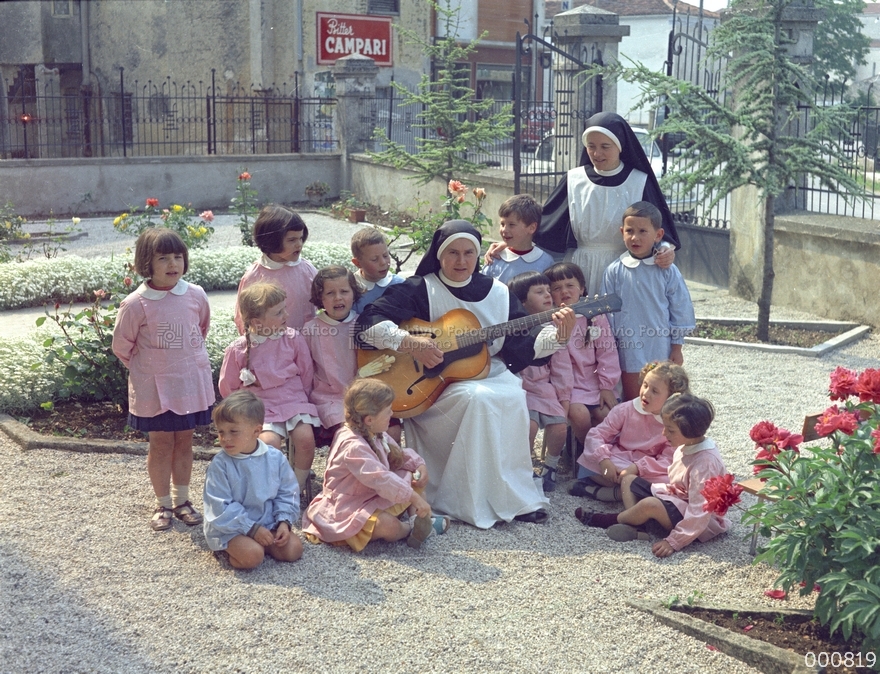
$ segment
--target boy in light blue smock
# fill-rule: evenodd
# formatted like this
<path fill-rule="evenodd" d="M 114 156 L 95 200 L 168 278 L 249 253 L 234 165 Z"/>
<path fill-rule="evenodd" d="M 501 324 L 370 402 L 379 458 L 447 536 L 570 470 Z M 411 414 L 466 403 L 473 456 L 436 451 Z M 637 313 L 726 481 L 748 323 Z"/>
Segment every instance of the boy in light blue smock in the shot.
<path fill-rule="evenodd" d="M 500 226 L 500 235 L 506 247 L 497 254 L 482 270 L 483 274 L 497 279 L 506 284 L 516 276 L 530 271 L 541 273 L 554 263 L 554 259 L 549 253 L 534 245 L 532 239 L 541 221 L 541 206 L 530 195 L 520 194 L 507 199 L 499 208 Z"/>
<path fill-rule="evenodd" d="M 673 265 L 664 270 L 654 263 L 654 253 L 664 234 L 661 212 L 652 203 L 641 201 L 632 205 L 624 212 L 621 230 L 627 251 L 607 267 L 603 278 L 602 293 L 614 293 L 622 297 L 622 311 L 608 315 L 617 343 L 622 373 L 623 396 L 626 401 L 635 398 L 639 391 L 639 372 L 647 362 L 669 360 L 678 365 L 683 365 L 682 345 L 685 336 L 695 328 L 695 315 L 689 292 L 680 271 Z"/>
<path fill-rule="evenodd" d="M 403 282 L 404 278 L 397 274 L 390 271 L 391 258 L 386 238 L 382 231 L 374 227 L 367 227 L 356 232 L 351 239 L 352 262 L 358 269 L 356 276 L 363 290 L 361 297 L 357 300 L 353 307 L 353 311 L 357 314 L 362 313 L 365 307 L 381 297 L 387 288 Z"/>

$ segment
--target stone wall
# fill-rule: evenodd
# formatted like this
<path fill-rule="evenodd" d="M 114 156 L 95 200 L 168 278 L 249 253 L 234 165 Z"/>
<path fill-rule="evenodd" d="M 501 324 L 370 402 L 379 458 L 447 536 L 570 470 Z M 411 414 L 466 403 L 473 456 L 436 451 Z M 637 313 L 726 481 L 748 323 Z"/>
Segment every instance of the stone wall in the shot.
<path fill-rule="evenodd" d="M 130 206 L 143 207 L 147 197 L 157 197 L 163 206 L 174 203 L 191 204 L 197 210 L 210 209 L 227 210 L 235 191 L 239 173 L 245 169 L 252 175 L 251 186 L 257 190 L 259 203 L 279 202 L 286 203 L 306 201 L 305 186 L 313 181 L 323 181 L 331 186 L 330 196 L 338 196 L 341 186 L 339 154 L 303 155 L 281 155 L 139 158 L 106 158 L 39 160 L 10 160 L 0 162 L 0 203 L 11 201 L 19 214 L 29 217 L 47 216 L 51 211 L 56 217 L 76 213 L 80 216 L 121 212 Z"/>

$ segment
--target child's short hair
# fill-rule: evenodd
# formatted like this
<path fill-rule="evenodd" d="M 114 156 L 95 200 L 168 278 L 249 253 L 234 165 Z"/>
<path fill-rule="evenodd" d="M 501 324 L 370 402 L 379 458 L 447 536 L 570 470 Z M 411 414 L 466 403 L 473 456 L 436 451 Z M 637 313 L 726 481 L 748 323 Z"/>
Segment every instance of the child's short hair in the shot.
<path fill-rule="evenodd" d="M 536 223 L 540 226 L 542 214 L 542 207 L 531 195 L 525 194 L 519 194 L 511 197 L 503 202 L 498 211 L 499 217 L 508 217 L 513 215 L 519 218 L 524 224 L 529 225 Z"/>
<path fill-rule="evenodd" d="M 566 262 L 554 264 L 545 270 L 544 274 L 551 283 L 558 282 L 566 279 L 573 278 L 577 280 L 585 293 L 587 291 L 586 282 L 584 274 L 580 267 L 574 263 Z"/>
<path fill-rule="evenodd" d="M 312 282 L 311 291 L 310 302 L 319 309 L 323 307 L 322 297 L 325 281 L 343 277 L 347 277 L 349 285 L 351 286 L 353 293 L 353 303 L 355 304 L 359 301 L 363 294 L 363 289 L 353 272 L 345 267 L 340 265 L 331 265 L 318 270 Z"/>
<path fill-rule="evenodd" d="M 628 217 L 639 217 L 649 219 L 652 225 L 655 230 L 662 228 L 662 215 L 659 209 L 652 203 L 645 201 L 640 201 L 631 205 L 625 210 L 622 219 L 622 223 Z"/>
<path fill-rule="evenodd" d="M 255 243 L 263 253 L 268 255 L 282 252 L 284 239 L 288 231 L 303 231 L 303 244 L 308 240 L 308 229 L 301 217 L 295 212 L 276 204 L 268 204 L 262 208 L 254 224 L 253 234 Z"/>
<path fill-rule="evenodd" d="M 259 282 L 248 286 L 239 291 L 237 300 L 240 314 L 243 322 L 247 328 L 255 319 L 262 317 L 269 308 L 286 301 L 287 293 L 279 285 L 269 282 Z"/>
<path fill-rule="evenodd" d="M 387 240 L 383 232 L 379 229 L 375 227 L 366 227 L 355 232 L 350 242 L 352 255 L 355 259 L 360 257 L 364 248 L 371 245 L 384 244 L 387 246 Z"/>
<path fill-rule="evenodd" d="M 534 271 L 527 271 L 512 278 L 507 284 L 509 289 L 521 302 L 525 302 L 528 296 L 529 290 L 533 287 L 541 285 L 550 285 L 550 280 L 545 274 Z"/>
<path fill-rule="evenodd" d="M 674 393 L 686 393 L 689 389 L 689 378 L 684 368 L 670 361 L 653 361 L 645 365 L 640 372 L 639 377 L 639 385 L 643 383 L 646 376 L 650 373 L 664 380 L 668 386 L 670 395 Z"/>
<path fill-rule="evenodd" d="M 184 275 L 188 270 L 188 250 L 182 238 L 174 231 L 165 227 L 151 227 L 144 230 L 139 236 L 136 242 L 135 253 L 135 271 L 144 278 L 151 278 L 153 274 L 152 265 L 152 259 L 155 254 L 182 254 L 184 262 Z"/>
<path fill-rule="evenodd" d="M 703 436 L 708 430 L 714 418 L 714 408 L 709 401 L 688 393 L 670 396 L 664 404 L 661 411 L 662 416 L 676 425 L 683 436 L 687 438 L 697 438 Z"/>
<path fill-rule="evenodd" d="M 248 389 L 240 389 L 232 393 L 215 406 L 212 412 L 212 419 L 215 425 L 219 423 L 237 423 L 243 421 L 251 422 L 258 426 L 264 424 L 265 410 L 264 403 Z"/>

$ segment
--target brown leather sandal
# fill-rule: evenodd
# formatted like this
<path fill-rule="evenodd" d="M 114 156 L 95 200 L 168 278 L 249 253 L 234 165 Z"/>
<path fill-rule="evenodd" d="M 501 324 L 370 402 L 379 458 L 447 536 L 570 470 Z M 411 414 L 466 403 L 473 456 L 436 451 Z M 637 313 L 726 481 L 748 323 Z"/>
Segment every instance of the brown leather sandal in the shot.
<path fill-rule="evenodd" d="M 173 514 L 185 524 L 188 526 L 195 526 L 201 524 L 203 520 L 202 515 L 197 511 L 195 509 L 190 501 L 187 501 L 173 508 Z"/>
<path fill-rule="evenodd" d="M 150 526 L 153 531 L 164 531 L 171 528 L 173 515 L 172 510 L 163 506 L 158 506 L 154 511 L 153 515 L 150 521 Z"/>

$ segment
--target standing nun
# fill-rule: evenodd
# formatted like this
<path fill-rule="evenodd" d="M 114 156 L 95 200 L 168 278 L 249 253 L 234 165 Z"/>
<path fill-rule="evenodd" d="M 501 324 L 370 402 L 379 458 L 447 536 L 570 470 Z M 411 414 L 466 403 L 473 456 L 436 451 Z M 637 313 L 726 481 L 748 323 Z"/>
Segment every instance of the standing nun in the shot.
<path fill-rule="evenodd" d="M 566 343 L 575 319 L 573 311 L 566 309 L 554 314 L 553 323 L 536 334 L 501 337 L 489 344 L 490 372 L 485 379 L 455 382 L 449 385 L 430 408 L 405 422 L 406 441 L 424 458 L 429 477 L 425 495 L 434 510 L 485 529 L 500 521 L 545 522 L 548 502 L 534 479 L 528 436 L 529 422 L 526 397 L 516 373 L 538 358 L 547 357 Z M 427 368 L 441 364 L 444 355 L 427 337 L 410 334 L 397 326 L 412 318 L 434 322 L 453 309 L 467 309 L 476 316 L 483 328 L 527 315 L 518 299 L 498 280 L 476 273 L 481 241 L 480 233 L 468 221 L 447 221 L 435 233 L 430 247 L 412 278 L 389 288 L 383 296 L 365 309 L 358 319 L 358 340 L 362 344 L 409 353 Z"/>

